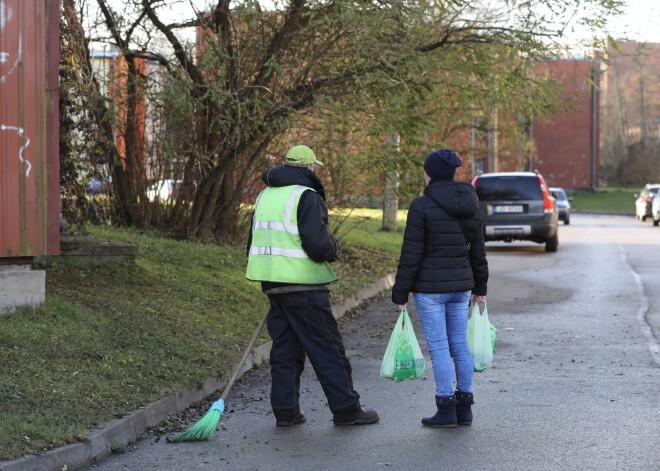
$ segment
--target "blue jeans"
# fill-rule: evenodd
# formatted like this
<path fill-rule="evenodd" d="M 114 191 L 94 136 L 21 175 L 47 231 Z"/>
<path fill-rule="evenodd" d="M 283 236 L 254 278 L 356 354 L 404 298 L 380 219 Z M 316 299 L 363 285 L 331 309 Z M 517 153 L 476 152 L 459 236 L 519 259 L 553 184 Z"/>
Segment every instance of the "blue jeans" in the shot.
<path fill-rule="evenodd" d="M 472 392 L 472 386 L 474 367 L 473 360 L 467 342 L 468 305 L 471 291 L 434 294 L 414 293 L 416 308 L 430 354 L 435 378 L 437 396 L 450 396 L 454 394 L 453 381 L 456 376 L 456 390 L 463 392 Z"/>

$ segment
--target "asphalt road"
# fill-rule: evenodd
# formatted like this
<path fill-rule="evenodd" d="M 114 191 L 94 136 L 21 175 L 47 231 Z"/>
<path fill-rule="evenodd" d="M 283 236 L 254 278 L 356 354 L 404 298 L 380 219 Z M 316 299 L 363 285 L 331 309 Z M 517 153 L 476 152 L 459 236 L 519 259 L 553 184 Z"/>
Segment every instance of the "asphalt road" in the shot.
<path fill-rule="evenodd" d="M 385 295 L 341 322 L 348 353 L 354 367 L 356 387 L 365 406 L 379 410 L 381 421 L 376 425 L 344 428 L 334 427 L 322 393 L 309 364 L 303 379 L 302 407 L 309 421 L 291 429 L 276 428 L 269 406 L 269 368 L 256 369 L 235 386 L 227 401 L 228 409 L 211 441 L 169 445 L 161 436 L 149 435 L 124 453 L 114 455 L 87 470 L 453 470 L 521 471 L 562 470 L 660 470 L 660 362 L 657 343 L 660 336 L 660 292 L 657 288 L 660 263 L 660 228 L 625 217 L 573 215 L 570 226 L 560 226 L 560 250 L 552 255 L 534 243 L 487 243 L 491 276 L 488 305 L 491 322 L 499 329 L 494 367 L 475 375 L 474 425 L 444 430 L 422 427 L 419 419 L 434 412 L 434 388 L 430 366 L 425 379 L 396 383 L 378 377 L 379 365 L 397 313 Z"/>

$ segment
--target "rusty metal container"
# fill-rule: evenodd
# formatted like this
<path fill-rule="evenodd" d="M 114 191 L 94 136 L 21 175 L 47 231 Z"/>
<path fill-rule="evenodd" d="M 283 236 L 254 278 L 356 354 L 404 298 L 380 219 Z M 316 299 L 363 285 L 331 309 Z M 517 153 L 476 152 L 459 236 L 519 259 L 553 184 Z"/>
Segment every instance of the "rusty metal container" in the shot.
<path fill-rule="evenodd" d="M 0 263 L 11 262 L 2 258 L 30 257 L 38 255 L 55 255 L 59 253 L 59 183 L 58 128 L 59 0 L 0 0 Z"/>

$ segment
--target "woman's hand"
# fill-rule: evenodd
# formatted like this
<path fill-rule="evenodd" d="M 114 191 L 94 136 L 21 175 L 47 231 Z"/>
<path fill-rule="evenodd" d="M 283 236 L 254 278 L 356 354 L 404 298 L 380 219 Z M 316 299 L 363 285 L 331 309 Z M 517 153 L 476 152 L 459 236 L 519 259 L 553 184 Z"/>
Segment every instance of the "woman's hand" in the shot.
<path fill-rule="evenodd" d="M 402 311 L 403 310 L 407 308 L 407 303 L 402 305 L 397 304 L 397 308 Z"/>
<path fill-rule="evenodd" d="M 472 294 L 470 300 L 470 304 L 475 303 L 485 303 L 486 301 L 486 296 L 480 296 Z"/>

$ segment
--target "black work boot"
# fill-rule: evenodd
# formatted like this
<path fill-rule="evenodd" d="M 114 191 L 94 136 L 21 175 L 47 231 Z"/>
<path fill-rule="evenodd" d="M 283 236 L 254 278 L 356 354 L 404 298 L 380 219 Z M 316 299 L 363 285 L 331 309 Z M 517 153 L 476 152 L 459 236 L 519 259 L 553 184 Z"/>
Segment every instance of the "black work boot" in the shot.
<path fill-rule="evenodd" d="M 457 425 L 472 425 L 473 415 L 471 409 L 471 405 L 474 404 L 474 397 L 472 393 L 466 392 L 456 391 L 455 396 L 458 402 L 456 407 Z"/>
<path fill-rule="evenodd" d="M 281 427 L 288 427 L 306 422 L 306 418 L 303 412 L 302 413 L 298 407 L 294 409 L 274 409 L 274 414 L 276 418 L 276 426 Z"/>
<path fill-rule="evenodd" d="M 363 408 L 360 408 L 355 417 L 348 419 L 345 417 L 339 417 L 335 416 L 333 420 L 335 425 L 340 426 L 360 425 L 373 424 L 379 422 L 379 416 L 377 412 L 372 410 L 367 410 Z"/>
<path fill-rule="evenodd" d="M 276 422 L 276 426 L 281 427 L 288 427 L 304 423 L 306 422 L 306 418 L 303 412 L 299 412 L 297 416 L 291 420 L 277 420 Z"/>
<path fill-rule="evenodd" d="M 457 420 L 456 407 L 458 403 L 454 395 L 450 396 L 436 396 L 437 413 L 433 417 L 423 418 L 422 422 L 423 426 L 448 428 L 457 426 Z"/>

